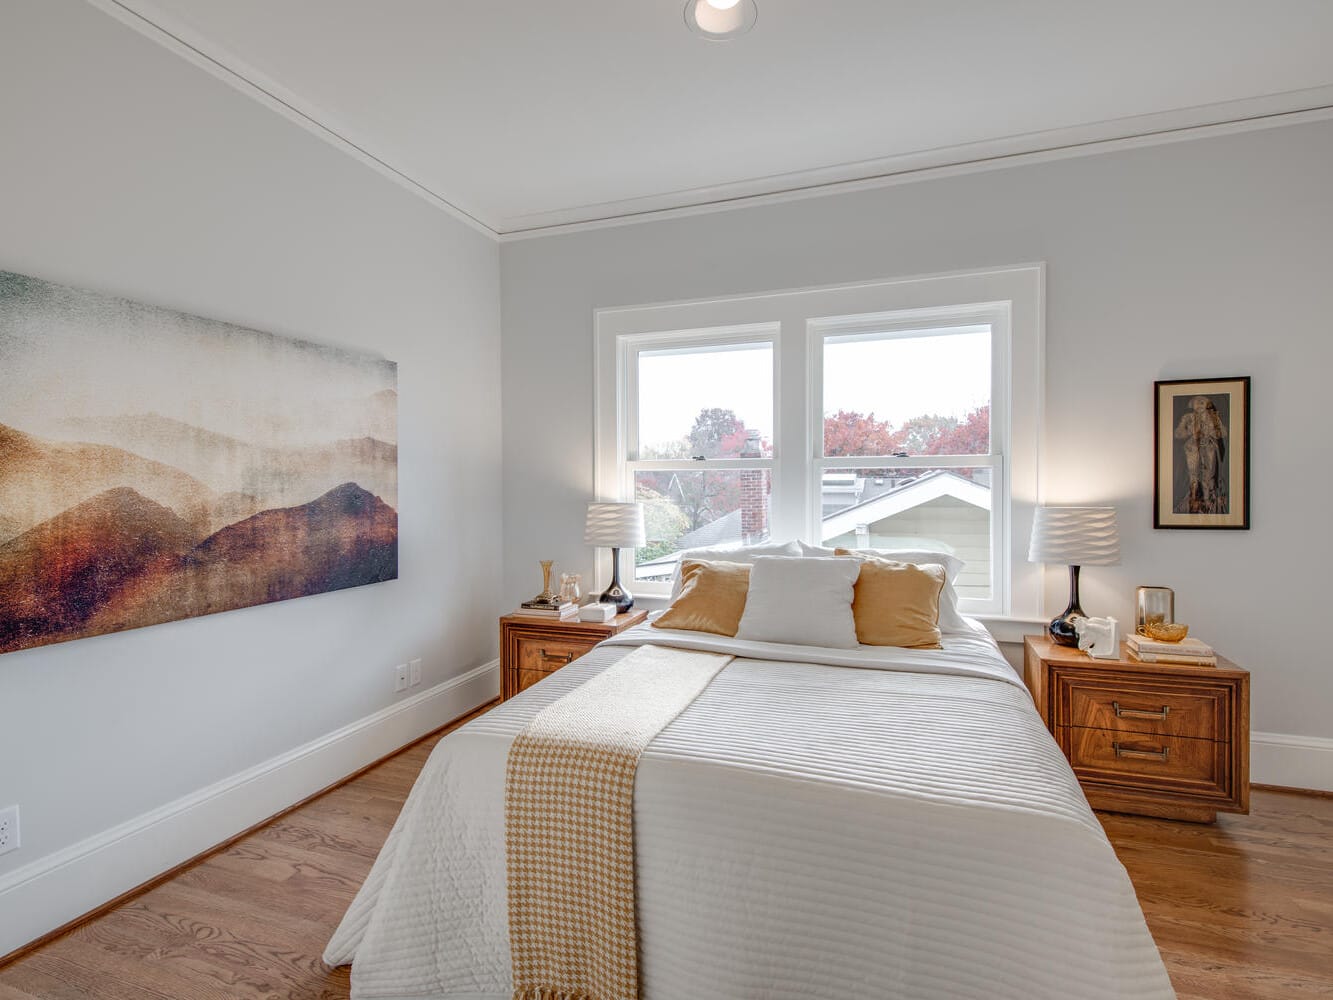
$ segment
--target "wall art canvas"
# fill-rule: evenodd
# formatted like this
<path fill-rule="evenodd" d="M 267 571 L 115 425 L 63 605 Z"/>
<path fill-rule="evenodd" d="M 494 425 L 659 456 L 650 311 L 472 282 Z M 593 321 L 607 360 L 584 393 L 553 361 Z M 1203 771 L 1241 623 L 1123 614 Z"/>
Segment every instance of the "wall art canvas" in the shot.
<path fill-rule="evenodd" d="M 390 361 L 0 271 L 0 653 L 385 581 L 397 577 L 397 369 Z"/>
<path fill-rule="evenodd" d="M 1248 529 L 1250 525 L 1249 473 L 1250 459 L 1250 377 L 1161 381 L 1155 382 L 1155 473 L 1154 528 Z"/>

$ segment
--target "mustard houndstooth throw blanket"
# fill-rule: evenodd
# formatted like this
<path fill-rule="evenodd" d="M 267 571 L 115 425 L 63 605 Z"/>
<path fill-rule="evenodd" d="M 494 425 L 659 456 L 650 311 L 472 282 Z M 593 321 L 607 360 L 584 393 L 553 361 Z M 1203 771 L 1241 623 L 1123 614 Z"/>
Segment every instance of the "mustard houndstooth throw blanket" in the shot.
<path fill-rule="evenodd" d="M 639 996 L 633 834 L 633 793 L 637 761 L 651 740 L 690 704 L 733 656 L 645 645 L 539 712 L 513 743 L 508 754 L 505 793 L 507 883 L 514 1000 L 634 1000 Z"/>

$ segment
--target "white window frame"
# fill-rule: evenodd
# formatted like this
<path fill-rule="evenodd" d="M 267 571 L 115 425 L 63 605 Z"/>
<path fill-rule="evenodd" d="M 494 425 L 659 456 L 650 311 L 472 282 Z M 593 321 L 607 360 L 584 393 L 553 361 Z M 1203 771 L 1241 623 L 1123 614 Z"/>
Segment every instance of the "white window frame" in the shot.
<path fill-rule="evenodd" d="M 760 323 L 699 330 L 686 330 L 624 335 L 617 339 L 617 363 L 621 420 L 618 428 L 617 467 L 620 471 L 616 497 L 635 497 L 635 478 L 637 473 L 666 471 L 696 473 L 717 470 L 735 472 L 776 469 L 780 458 L 776 439 L 771 442 L 773 458 L 644 459 L 640 453 L 637 379 L 640 354 L 669 350 L 681 352 L 735 348 L 759 344 L 771 345 L 773 366 L 773 414 L 779 409 L 778 368 L 779 325 Z M 631 563 L 631 592 L 664 593 L 666 589 L 661 584 L 633 581 L 632 554 L 625 557 Z"/>
<path fill-rule="evenodd" d="M 1010 565 L 1008 546 L 995 542 L 1004 538 L 1008 516 L 1006 481 L 1010 426 L 1009 405 L 1011 342 L 1010 302 L 1001 301 L 945 307 L 918 308 L 870 314 L 813 318 L 807 321 L 808 363 L 810 376 L 809 435 L 814 445 L 811 456 L 811 508 L 805 536 L 816 540 L 821 537 L 823 472 L 845 469 L 951 468 L 991 468 L 990 536 L 992 543 L 990 599 L 961 599 L 960 608 L 970 614 L 992 615 L 1005 614 Z M 863 335 L 867 338 L 946 336 L 971 327 L 986 327 L 990 333 L 991 373 L 989 452 L 985 455 L 857 456 L 826 457 L 823 452 L 824 415 L 823 376 L 824 348 L 827 338 Z"/>
<path fill-rule="evenodd" d="M 751 336 L 774 341 L 774 457 L 769 460 L 741 460 L 748 469 L 770 461 L 772 480 L 771 538 L 778 540 L 797 538 L 818 544 L 820 470 L 825 467 L 869 467 L 880 460 L 824 458 L 822 452 L 822 343 L 829 331 L 853 330 L 860 323 L 882 330 L 886 321 L 919 330 L 934 325 L 966 325 L 967 317 L 992 325 L 992 452 L 1000 456 L 992 492 L 992 550 L 997 588 L 990 602 L 964 602 L 961 610 L 988 619 L 1041 620 L 1041 566 L 1026 562 L 1026 547 L 1037 497 L 1044 354 L 1044 263 L 721 298 L 595 310 L 594 319 L 594 492 L 600 500 L 632 497 L 632 447 L 630 360 L 637 344 L 686 346 L 690 337 Z M 979 465 L 976 457 L 923 456 L 916 459 L 887 459 L 885 465 Z M 650 607 L 665 589 L 645 582 L 633 589 Z M 718 466 L 740 468 L 735 459 L 707 463 L 683 462 L 689 471 Z M 605 571 L 598 559 L 599 588 Z"/>

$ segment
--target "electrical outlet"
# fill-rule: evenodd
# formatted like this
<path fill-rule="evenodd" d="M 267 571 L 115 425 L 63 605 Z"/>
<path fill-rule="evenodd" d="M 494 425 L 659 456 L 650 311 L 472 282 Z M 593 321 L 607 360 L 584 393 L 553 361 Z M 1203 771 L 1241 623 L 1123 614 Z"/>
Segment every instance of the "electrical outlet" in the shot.
<path fill-rule="evenodd" d="M 420 684 L 422 680 L 422 661 L 419 657 L 409 662 L 410 674 L 409 681 L 409 685 L 414 687 Z"/>
<path fill-rule="evenodd" d="M 409 668 L 408 664 L 405 663 L 395 666 L 395 675 L 394 692 L 400 692 L 406 690 L 409 685 Z"/>
<path fill-rule="evenodd" d="M 16 850 L 20 847 L 19 810 L 18 804 L 0 810 L 0 855 Z"/>

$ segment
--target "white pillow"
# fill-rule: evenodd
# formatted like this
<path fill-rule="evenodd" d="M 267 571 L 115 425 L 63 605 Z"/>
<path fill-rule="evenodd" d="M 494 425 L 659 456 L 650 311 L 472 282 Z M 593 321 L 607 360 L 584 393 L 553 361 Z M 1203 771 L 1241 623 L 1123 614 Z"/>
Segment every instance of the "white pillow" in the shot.
<path fill-rule="evenodd" d="M 942 634 L 955 633 L 969 634 L 973 631 L 959 611 L 957 604 L 958 599 L 953 584 L 965 564 L 963 560 L 949 553 L 937 550 L 873 549 L 851 550 L 872 553 L 880 558 L 917 565 L 934 564 L 944 566 L 946 573 L 946 582 L 940 593 L 938 626 Z M 812 552 L 816 547 L 809 547 Z"/>
<path fill-rule="evenodd" d="M 835 554 L 835 549 L 831 547 L 827 547 L 810 545 L 802 541 L 797 542 L 803 556 L 810 557 L 833 557 Z"/>
<path fill-rule="evenodd" d="M 851 605 L 856 581 L 860 572 L 860 560 L 845 558 L 767 557 L 756 557 L 751 570 L 745 609 L 736 633 L 738 639 L 838 648 L 856 648 L 858 644 Z"/>
<path fill-rule="evenodd" d="M 861 551 L 874 554 L 880 558 L 919 565 L 930 563 L 944 566 L 948 584 L 952 585 L 966 564 L 961 558 L 942 550 L 920 549 L 879 549 L 873 548 L 857 549 L 853 546 L 841 546 L 851 551 Z M 834 556 L 836 549 L 809 545 L 803 542 L 798 542 L 803 556 L 826 557 Z"/>
<path fill-rule="evenodd" d="M 801 555 L 800 547 L 794 540 L 786 543 L 773 543 L 745 546 L 720 547 L 687 549 L 680 552 L 672 577 L 671 601 L 678 597 L 682 586 L 680 570 L 681 561 L 687 559 L 752 564 L 758 557 L 773 556 L 784 556 L 795 557 Z"/>

